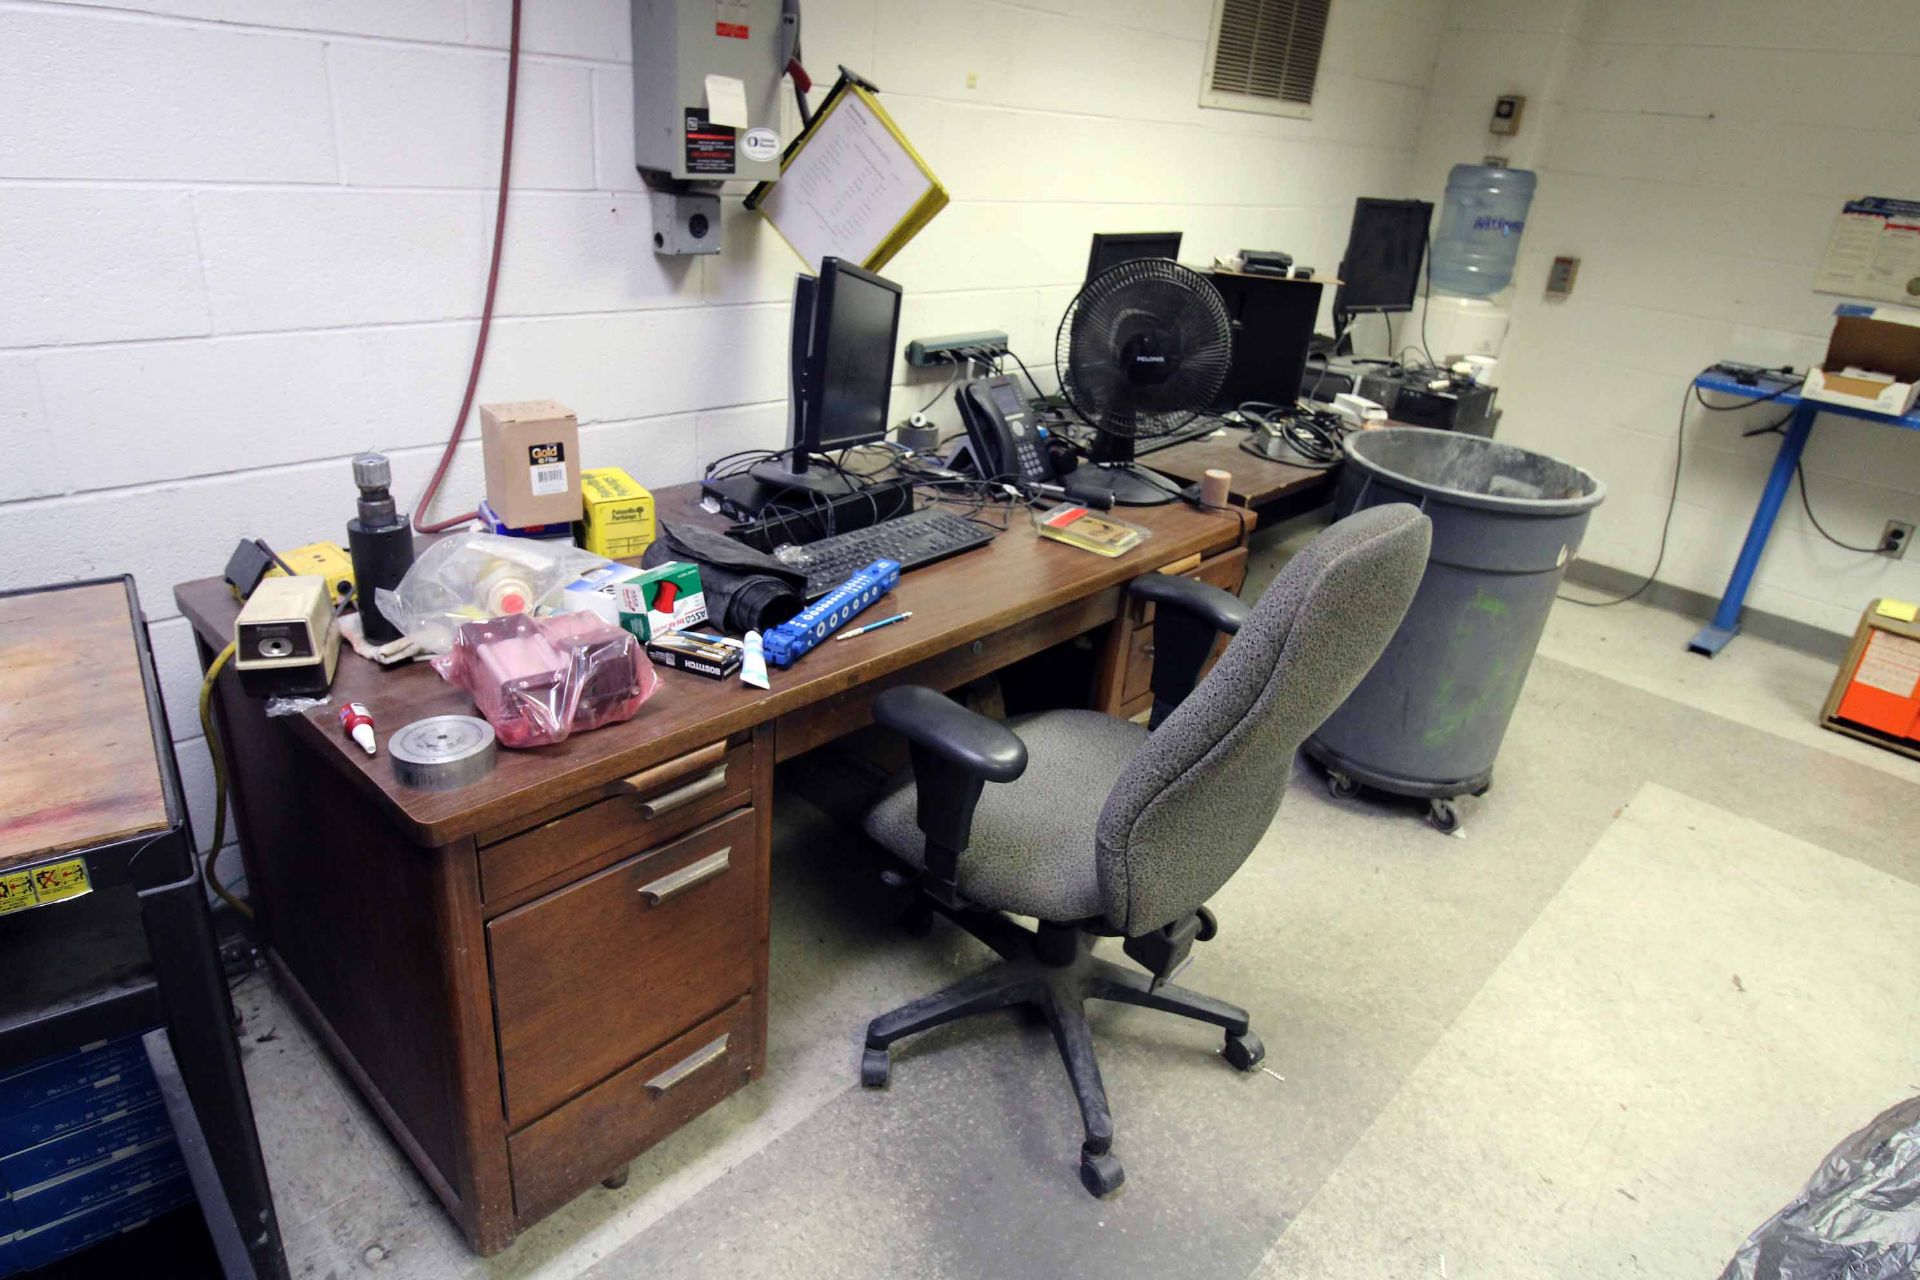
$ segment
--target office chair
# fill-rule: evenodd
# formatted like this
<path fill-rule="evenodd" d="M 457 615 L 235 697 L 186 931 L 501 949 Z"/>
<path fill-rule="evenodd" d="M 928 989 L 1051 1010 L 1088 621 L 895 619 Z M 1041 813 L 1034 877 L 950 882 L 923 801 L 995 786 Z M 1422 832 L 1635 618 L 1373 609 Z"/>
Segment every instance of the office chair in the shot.
<path fill-rule="evenodd" d="M 909 740 L 912 773 L 868 815 L 867 834 L 913 869 L 929 902 L 1000 954 L 994 968 L 872 1020 L 867 1032 L 861 1081 L 880 1088 L 889 1076 L 890 1046 L 904 1037 L 981 1012 L 1022 1004 L 1036 1006 L 1049 1024 L 1077 1097 L 1085 1129 L 1080 1178 L 1099 1197 L 1125 1181 L 1083 1002 L 1091 997 L 1160 1010 L 1222 1027 L 1228 1063 L 1250 1073 L 1265 1054 L 1244 1009 L 1167 983 L 1217 927 L 1205 903 L 1245 861 L 1275 816 L 1301 742 L 1340 705 L 1380 655 L 1404 617 L 1427 563 L 1431 522 L 1410 505 L 1364 509 L 1327 529 L 1292 560 L 1252 608 L 1227 592 L 1189 579 L 1152 573 L 1133 582 L 1131 593 L 1156 605 L 1150 727 L 1088 711 L 1049 711 L 1000 724 L 921 686 L 892 688 L 875 699 L 875 719 Z M 1118 936 L 1146 975 L 1091 954 L 1097 936 Z M 1204 681 L 1198 675 L 1221 631 L 1235 637 Z M 1017 925 L 1001 912 L 1036 917 L 1036 931 Z"/>

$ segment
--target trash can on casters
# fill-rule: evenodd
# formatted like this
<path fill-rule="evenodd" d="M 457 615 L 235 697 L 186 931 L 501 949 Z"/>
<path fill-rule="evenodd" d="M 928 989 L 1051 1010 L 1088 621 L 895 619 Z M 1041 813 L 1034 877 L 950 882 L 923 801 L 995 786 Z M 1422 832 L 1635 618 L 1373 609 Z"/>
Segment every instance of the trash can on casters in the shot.
<path fill-rule="evenodd" d="M 1406 427 L 1361 431 L 1350 437 L 1335 509 L 1340 516 L 1383 503 L 1406 502 L 1420 506 L 1433 522 L 1431 555 L 1421 586 L 1401 627 L 1380 659 L 1348 699 L 1307 742 L 1307 753 L 1327 768 L 1334 795 L 1351 795 L 1359 785 L 1431 801 L 1430 821 L 1444 832 L 1458 825 L 1453 799 L 1487 790 L 1496 757 L 1568 562 L 1576 554 L 1591 512 L 1604 499 L 1605 485 L 1581 468 L 1506 443 L 1438 430 Z"/>

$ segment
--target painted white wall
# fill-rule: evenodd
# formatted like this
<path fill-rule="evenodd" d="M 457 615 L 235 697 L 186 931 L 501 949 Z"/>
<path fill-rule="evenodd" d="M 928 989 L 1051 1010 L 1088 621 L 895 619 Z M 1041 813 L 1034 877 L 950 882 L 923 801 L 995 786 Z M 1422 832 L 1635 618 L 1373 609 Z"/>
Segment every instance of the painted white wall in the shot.
<path fill-rule="evenodd" d="M 346 458 L 369 446 L 391 453 L 403 501 L 419 491 L 457 407 L 481 302 L 504 87 L 508 0 L 0 0 L 0 417 L 9 465 L 0 471 L 0 583 L 10 586 L 132 571 L 150 619 L 199 838 L 209 836 L 211 779 L 195 713 L 198 667 L 171 585 L 218 571 L 241 535 L 284 546 L 342 536 L 353 498 Z M 869 74 L 955 201 L 887 270 L 907 291 L 902 337 L 1001 327 L 1043 379 L 1057 319 L 1082 274 L 1091 231 L 1181 228 L 1189 260 L 1272 246 L 1328 268 L 1336 261 L 1355 196 L 1405 193 L 1445 0 L 1339 0 L 1312 121 L 1198 109 L 1208 0 L 807 0 L 805 46 L 816 73 L 842 62 Z M 653 487 L 696 478 L 705 459 L 784 437 L 784 339 L 795 259 L 753 216 L 730 212 L 722 257 L 663 261 L 651 253 L 648 206 L 631 164 L 628 0 L 528 0 L 513 201 L 496 324 L 479 400 L 554 397 L 579 412 L 586 462 L 620 465 Z M 469 447 L 451 472 L 444 514 L 479 495 L 480 460 Z M 895 396 L 902 412 L 918 406 L 939 384 L 919 374 Z"/>
<path fill-rule="evenodd" d="M 1513 320 L 1501 367 L 1502 438 L 1585 464 L 1611 486 L 1582 555 L 1640 576 L 1652 570 L 1670 489 L 1683 393 L 1691 374 L 1721 358 L 1804 367 L 1822 356 L 1836 298 L 1811 289 L 1839 205 L 1853 193 L 1911 196 L 1920 145 L 1920 92 L 1907 72 L 1920 48 L 1920 25 L 1904 0 L 1852 0 L 1823 6 L 1779 0 L 1453 0 L 1414 172 L 1421 196 L 1440 201 L 1449 166 L 1497 150 L 1540 173 L 1512 293 Z M 1778 439 L 1742 440 L 1740 432 L 1780 416 L 1768 406 L 1715 415 L 1693 409 L 1663 581 L 1718 597 L 1730 575 Z M 1832 533 L 1853 544 L 1874 545 L 1887 518 L 1920 521 L 1920 436 L 1830 415 L 1820 420 L 1805 459 L 1816 514 Z M 1920 554 L 1900 563 L 1844 551 L 1820 539 L 1792 495 L 1747 600 L 1750 606 L 1849 634 L 1872 597 L 1920 595 Z M 1530 95 L 1522 135 L 1498 142 L 1483 131 L 1495 96 L 1506 91 Z M 1553 256 L 1582 258 L 1574 296 L 1548 300 L 1542 290 Z"/>

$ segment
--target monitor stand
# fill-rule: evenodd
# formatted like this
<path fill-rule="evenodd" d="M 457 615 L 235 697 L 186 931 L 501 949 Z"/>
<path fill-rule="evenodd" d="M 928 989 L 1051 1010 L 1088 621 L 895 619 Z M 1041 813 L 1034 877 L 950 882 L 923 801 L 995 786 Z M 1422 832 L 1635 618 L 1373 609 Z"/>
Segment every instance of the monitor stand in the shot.
<path fill-rule="evenodd" d="M 807 500 L 804 495 L 827 501 L 845 497 L 861 488 L 862 482 L 837 470 L 811 467 L 804 471 L 791 470 L 791 464 L 771 461 L 753 465 L 749 473 L 754 480 L 773 489 L 786 491 Z"/>

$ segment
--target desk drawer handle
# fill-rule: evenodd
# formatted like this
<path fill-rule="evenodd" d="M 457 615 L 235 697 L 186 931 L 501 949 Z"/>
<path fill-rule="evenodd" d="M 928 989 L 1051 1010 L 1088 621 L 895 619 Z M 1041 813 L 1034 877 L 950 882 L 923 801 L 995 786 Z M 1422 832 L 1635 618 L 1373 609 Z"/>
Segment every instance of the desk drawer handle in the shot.
<path fill-rule="evenodd" d="M 650 819 L 658 817 L 723 789 L 727 781 L 727 766 L 723 763 L 693 781 L 649 799 L 639 802 L 639 808 L 643 816 Z"/>
<path fill-rule="evenodd" d="M 653 1096 L 660 1097 L 702 1069 L 724 1058 L 728 1049 L 730 1033 L 726 1033 L 696 1051 L 687 1058 L 645 1083 L 644 1088 Z"/>
<path fill-rule="evenodd" d="M 731 848 L 727 846 L 678 870 L 639 888 L 638 892 L 650 906 L 657 906 L 678 893 L 723 873 L 728 868 Z"/>

